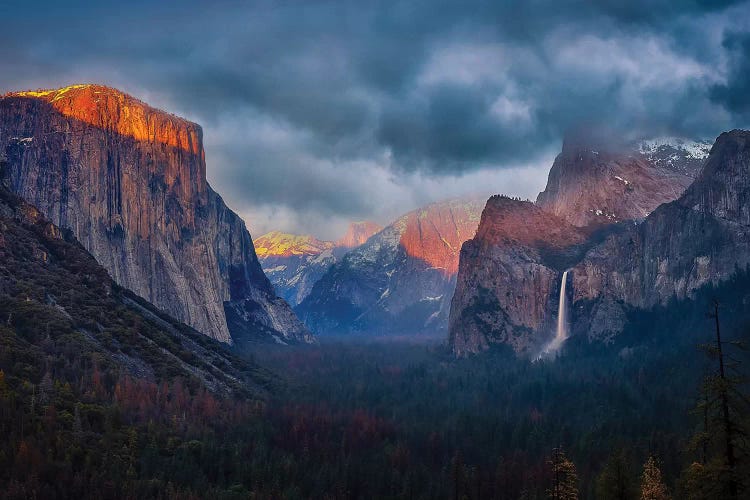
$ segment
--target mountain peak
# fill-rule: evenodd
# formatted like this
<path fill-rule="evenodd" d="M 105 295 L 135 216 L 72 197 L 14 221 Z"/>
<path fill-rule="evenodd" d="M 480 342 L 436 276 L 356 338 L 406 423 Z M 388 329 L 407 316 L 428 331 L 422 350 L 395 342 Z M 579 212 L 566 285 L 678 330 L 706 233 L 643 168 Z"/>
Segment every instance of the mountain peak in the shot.
<path fill-rule="evenodd" d="M 184 150 L 197 155 L 203 155 L 202 130 L 198 124 L 153 107 L 138 99 L 117 89 L 97 84 L 77 84 L 55 89 L 31 90 L 7 93 L 1 99 L 34 99 L 48 104 L 55 110 L 67 117 L 144 142 L 159 143 Z"/>
<path fill-rule="evenodd" d="M 697 179 L 686 191 L 680 201 L 682 205 L 711 214 L 721 219 L 734 221 L 743 225 L 750 225 L 750 208 L 746 202 L 750 187 L 750 131 L 737 129 L 722 134 L 717 138 L 703 169 Z"/>
<path fill-rule="evenodd" d="M 457 198 L 433 203 L 404 215 L 395 222 L 393 226 L 400 230 L 400 242 L 407 254 L 413 258 L 419 259 L 448 276 L 454 275 L 458 272 L 459 255 L 462 244 L 474 236 L 486 201 L 484 197 L 471 196 L 466 198 Z"/>
<path fill-rule="evenodd" d="M 624 147 L 616 141 L 603 141 L 595 132 L 591 141 L 580 134 L 566 138 L 562 151 L 557 157 L 549 173 L 547 185 L 537 198 L 538 205 L 577 226 L 604 225 L 626 220 L 643 219 L 660 204 L 677 199 L 695 178 L 704 162 L 707 145 L 701 142 L 670 138 L 655 139 Z M 590 144 L 602 144 L 602 148 Z"/>
<path fill-rule="evenodd" d="M 310 235 L 300 235 L 285 233 L 278 231 L 273 231 L 256 238 L 254 241 L 256 252 L 259 258 L 274 257 L 287 257 L 295 255 L 317 255 L 335 246 L 332 242 L 320 240 Z"/>

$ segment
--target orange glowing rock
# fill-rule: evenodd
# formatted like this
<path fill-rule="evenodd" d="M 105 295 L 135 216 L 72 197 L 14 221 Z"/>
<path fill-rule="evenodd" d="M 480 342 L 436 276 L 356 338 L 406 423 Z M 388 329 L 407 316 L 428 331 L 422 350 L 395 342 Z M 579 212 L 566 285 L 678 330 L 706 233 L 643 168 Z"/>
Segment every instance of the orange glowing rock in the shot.
<path fill-rule="evenodd" d="M 44 100 L 49 103 L 58 111 L 64 115 L 118 134 L 130 137 L 142 142 L 159 143 L 184 150 L 196 155 L 204 155 L 201 148 L 202 138 L 202 130 L 200 126 L 187 120 L 154 108 L 133 97 L 111 88 L 99 85 L 83 84 L 51 90 L 25 91 L 8 94 L 7 97 L 26 97 Z"/>
<path fill-rule="evenodd" d="M 334 242 L 323 241 L 309 235 L 299 235 L 284 233 L 277 231 L 273 231 L 256 238 L 254 242 L 256 253 L 259 258 L 276 257 L 288 257 L 296 255 L 318 255 L 324 251 L 334 247 Z"/>
<path fill-rule="evenodd" d="M 462 244 L 469 239 L 473 238 L 478 226 L 482 209 L 485 203 L 485 197 L 473 199 L 460 199 L 431 204 L 422 209 L 411 212 L 402 217 L 396 224 L 403 226 L 400 242 L 408 255 L 424 261 L 447 276 L 455 275 L 458 271 L 459 257 Z"/>

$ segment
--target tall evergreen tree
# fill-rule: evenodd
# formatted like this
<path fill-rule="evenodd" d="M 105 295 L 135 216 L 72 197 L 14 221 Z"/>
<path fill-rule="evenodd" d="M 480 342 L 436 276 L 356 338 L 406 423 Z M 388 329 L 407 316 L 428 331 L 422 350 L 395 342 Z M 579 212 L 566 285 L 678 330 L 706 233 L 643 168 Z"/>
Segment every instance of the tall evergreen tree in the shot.
<path fill-rule="evenodd" d="M 654 457 L 650 456 L 645 463 L 641 481 L 641 491 L 640 500 L 669 500 L 670 498 L 667 488 L 663 481 L 661 471 Z"/>
<path fill-rule="evenodd" d="M 548 491 L 548 497 L 552 500 L 578 500 L 578 478 L 575 465 L 566 456 L 562 448 L 558 447 L 553 449 L 552 455 L 548 463 L 551 469 L 552 475 L 552 485 Z"/>
<path fill-rule="evenodd" d="M 714 299 L 708 316 L 714 320 L 715 340 L 702 347 L 710 357 L 716 360 L 716 371 L 705 378 L 702 388 L 703 393 L 701 410 L 704 414 L 704 430 L 694 439 L 702 445 L 701 464 L 694 463 L 683 474 L 682 482 L 685 488 L 692 489 L 696 497 L 717 495 L 722 498 L 737 499 L 743 492 L 743 475 L 741 471 L 747 468 L 744 446 L 743 418 L 748 412 L 747 397 L 740 392 L 745 380 L 740 374 L 737 361 L 727 353 L 727 345 L 740 346 L 735 342 L 727 342 L 721 338 L 720 303 Z M 708 456 L 707 450 L 711 450 L 714 456 Z"/>

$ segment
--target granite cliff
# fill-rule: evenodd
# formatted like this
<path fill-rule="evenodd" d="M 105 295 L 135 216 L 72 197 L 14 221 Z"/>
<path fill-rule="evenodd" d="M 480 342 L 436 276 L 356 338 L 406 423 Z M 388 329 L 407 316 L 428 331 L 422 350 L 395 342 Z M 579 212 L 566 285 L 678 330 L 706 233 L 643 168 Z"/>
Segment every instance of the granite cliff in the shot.
<path fill-rule="evenodd" d="M 539 345 L 532 333 L 539 331 L 551 332 L 557 315 L 557 296 L 555 292 L 559 289 L 560 269 L 565 267 L 565 262 L 575 259 L 587 237 L 586 233 L 556 215 L 548 213 L 533 203 L 501 196 L 493 196 L 487 202 L 475 237 L 464 244 L 461 250 L 456 290 L 452 300 L 449 322 L 449 342 L 456 354 L 461 355 L 486 349 L 490 343 L 498 342 L 511 345 L 516 351 L 523 352 Z"/>
<path fill-rule="evenodd" d="M 621 329 L 626 310 L 631 307 L 644 308 L 666 303 L 672 298 L 688 298 L 701 286 L 726 280 L 739 268 L 744 268 L 750 264 L 750 131 L 734 130 L 718 137 L 699 176 L 680 198 L 660 206 L 641 224 L 629 226 L 627 231 L 610 237 L 590 250 L 573 268 L 574 331 L 595 338 L 607 339 Z"/>
<path fill-rule="evenodd" d="M 152 382 L 165 382 L 178 377 L 195 387 L 200 385 L 222 396 L 245 398 L 266 397 L 269 389 L 277 385 L 275 376 L 249 362 L 240 359 L 218 342 L 177 321 L 113 282 L 107 271 L 77 242 L 71 231 L 55 226 L 38 210 L 8 190 L 5 182 L 0 181 L 0 349 L 5 374 L 27 377 L 34 364 L 44 370 L 81 375 L 70 367 L 92 367 Z"/>
<path fill-rule="evenodd" d="M 0 152 L 6 157 L 9 188 L 35 206 L 56 225 L 69 229 L 90 253 L 106 268 L 116 282 L 206 335 L 227 343 L 275 339 L 284 342 L 310 341 L 314 340 L 283 299 L 277 297 L 258 262 L 251 239 L 242 220 L 224 204 L 223 200 L 207 183 L 201 127 L 193 123 L 156 109 L 115 89 L 94 85 L 78 85 L 56 90 L 11 93 L 0 98 Z"/>

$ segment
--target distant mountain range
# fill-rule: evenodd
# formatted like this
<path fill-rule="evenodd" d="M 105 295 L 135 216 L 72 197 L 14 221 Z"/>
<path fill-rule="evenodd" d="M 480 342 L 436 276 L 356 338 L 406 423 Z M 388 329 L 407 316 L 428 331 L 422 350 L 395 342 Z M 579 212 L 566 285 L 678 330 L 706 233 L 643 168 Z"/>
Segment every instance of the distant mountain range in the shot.
<path fill-rule="evenodd" d="M 337 241 L 323 241 L 309 235 L 294 235 L 276 231 L 265 234 L 254 240 L 254 244 L 261 266 L 275 288 L 277 293 L 293 306 L 297 305 L 308 296 L 313 286 L 333 264 L 351 249 L 363 244 L 369 237 L 380 231 L 382 227 L 370 221 L 350 223 L 345 235 Z"/>
<path fill-rule="evenodd" d="M 366 334 L 377 335 L 400 334 L 421 334 L 444 335 L 446 331 L 449 306 L 454 287 L 461 243 L 474 236 L 485 197 L 470 197 L 431 204 L 403 215 L 332 265 L 314 285 L 307 296 L 295 309 L 312 331 L 318 334 Z"/>

